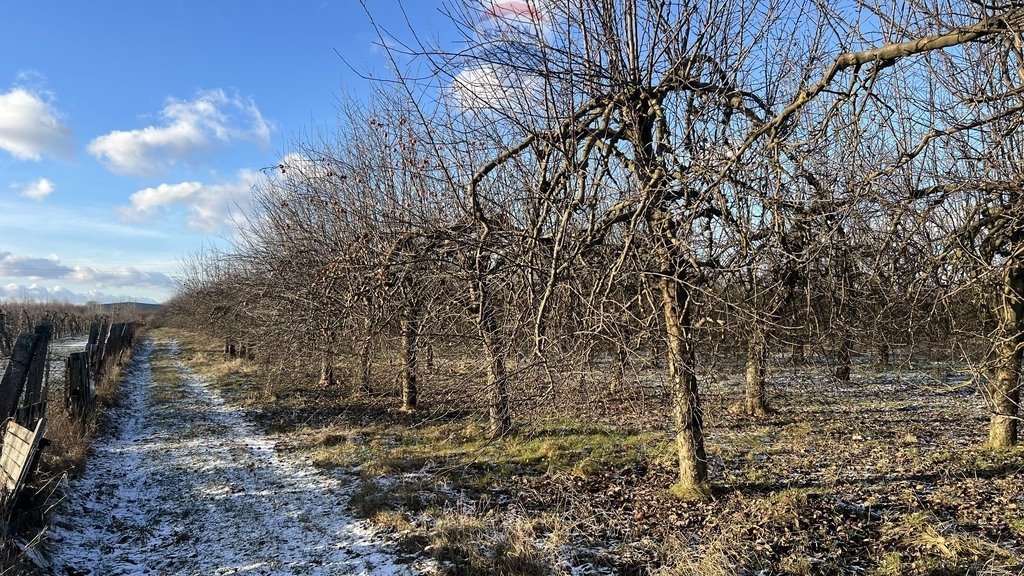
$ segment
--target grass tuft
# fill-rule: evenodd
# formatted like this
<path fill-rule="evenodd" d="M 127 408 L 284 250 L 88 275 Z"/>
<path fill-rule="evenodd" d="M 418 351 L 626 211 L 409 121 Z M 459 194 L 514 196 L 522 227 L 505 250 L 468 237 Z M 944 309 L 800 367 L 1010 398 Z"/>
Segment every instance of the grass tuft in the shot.
<path fill-rule="evenodd" d="M 676 499 L 685 502 L 691 502 L 707 500 L 711 498 L 712 494 L 712 486 L 708 483 L 702 483 L 697 485 L 687 484 L 678 482 L 671 485 L 668 490 L 669 494 Z"/>

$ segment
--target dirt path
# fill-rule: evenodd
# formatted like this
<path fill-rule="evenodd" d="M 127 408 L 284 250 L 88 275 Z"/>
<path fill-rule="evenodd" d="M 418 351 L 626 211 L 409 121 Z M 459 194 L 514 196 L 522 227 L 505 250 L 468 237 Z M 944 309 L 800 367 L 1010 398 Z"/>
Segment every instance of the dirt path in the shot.
<path fill-rule="evenodd" d="M 113 410 L 116 431 L 96 445 L 85 474 L 68 485 L 67 497 L 53 517 L 48 546 L 54 574 L 132 575 L 137 574 L 247 574 L 258 575 L 415 574 L 411 567 L 396 563 L 385 544 L 346 512 L 345 506 L 352 488 L 347 478 L 329 476 L 290 456 L 276 453 L 273 441 L 250 424 L 239 410 L 226 406 L 219 396 L 177 359 L 177 343 L 145 340 L 138 346 L 123 383 L 123 402 Z"/>

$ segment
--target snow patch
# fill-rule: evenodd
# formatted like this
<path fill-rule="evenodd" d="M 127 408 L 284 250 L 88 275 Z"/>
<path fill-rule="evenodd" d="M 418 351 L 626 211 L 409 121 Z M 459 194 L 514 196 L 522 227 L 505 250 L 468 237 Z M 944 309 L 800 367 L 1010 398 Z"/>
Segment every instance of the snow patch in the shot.
<path fill-rule="evenodd" d="M 177 345 L 159 346 L 145 338 L 138 346 L 122 383 L 122 400 L 110 413 L 116 425 L 115 432 L 95 445 L 84 475 L 65 486 L 65 499 L 53 516 L 47 546 L 54 573 L 107 574 L 111 575 L 174 574 L 332 575 L 337 574 L 393 575 L 417 574 L 426 567 L 398 563 L 389 544 L 366 523 L 350 516 L 345 509 L 354 487 L 351 479 L 331 477 L 316 470 L 306 458 L 276 452 L 274 442 L 245 419 L 243 412 L 230 406 L 198 376 L 177 359 Z M 154 356 L 170 357 L 181 380 L 180 393 L 158 397 L 153 393 L 166 383 L 154 383 L 151 367 Z"/>

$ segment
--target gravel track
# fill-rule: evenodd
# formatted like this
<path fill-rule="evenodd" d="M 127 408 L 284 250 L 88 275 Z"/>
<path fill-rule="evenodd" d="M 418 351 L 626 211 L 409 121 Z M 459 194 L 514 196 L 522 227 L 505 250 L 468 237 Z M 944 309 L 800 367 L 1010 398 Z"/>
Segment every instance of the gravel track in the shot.
<path fill-rule="evenodd" d="M 132 575 L 159 574 L 336 575 L 340 574 L 401 575 L 418 573 L 413 567 L 396 562 L 388 544 L 345 511 L 353 487 L 351 477 L 327 475 L 296 456 L 276 452 L 274 441 L 247 421 L 240 410 L 227 406 L 209 385 L 177 359 L 178 343 L 144 338 L 137 347 L 123 382 L 121 402 L 110 412 L 114 426 L 109 435 L 95 444 L 84 475 L 65 486 L 65 499 L 53 515 L 46 548 L 54 574 Z M 153 378 L 153 365 L 170 363 L 178 378 Z"/>

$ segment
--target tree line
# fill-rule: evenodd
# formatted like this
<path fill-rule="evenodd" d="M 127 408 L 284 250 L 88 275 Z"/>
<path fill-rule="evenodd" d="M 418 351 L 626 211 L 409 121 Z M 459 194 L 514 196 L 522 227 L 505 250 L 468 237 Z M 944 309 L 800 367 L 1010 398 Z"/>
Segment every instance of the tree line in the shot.
<path fill-rule="evenodd" d="M 969 366 L 990 409 L 988 444 L 1000 448 L 1018 443 L 1021 352 L 1024 347 L 1024 201 L 1021 196 L 1024 93 L 1024 7 L 1015 2 L 830 2 L 815 0 L 575 0 L 567 2 L 451 1 L 442 10 L 459 37 L 450 43 L 392 42 L 392 31 L 377 29 L 395 69 L 367 101 L 344 103 L 334 128 L 299 142 L 253 191 L 254 215 L 238 225 L 231 249 L 194 254 L 186 264 L 179 292 L 166 308 L 179 322 L 220 336 L 233 348 L 281 370 L 316 371 L 322 384 L 353 395 L 394 388 L 405 411 L 421 405 L 421 374 L 437 357 L 464 376 L 488 417 L 487 433 L 499 437 L 511 428 L 517 402 L 560 393 L 574 373 L 603 373 L 612 395 L 660 372 L 667 415 L 674 421 L 680 487 L 699 491 L 709 482 L 701 395 L 707 381 L 729 361 L 741 364 L 745 390 L 736 407 L 754 419 L 772 410 L 768 371 L 773 364 L 811 362 L 844 386 L 866 356 L 883 365 L 906 365 L 925 355 Z M 464 397 L 438 395 L 432 406 L 465 409 Z"/>

